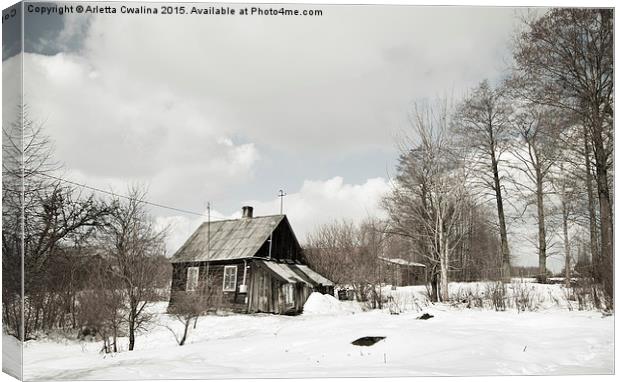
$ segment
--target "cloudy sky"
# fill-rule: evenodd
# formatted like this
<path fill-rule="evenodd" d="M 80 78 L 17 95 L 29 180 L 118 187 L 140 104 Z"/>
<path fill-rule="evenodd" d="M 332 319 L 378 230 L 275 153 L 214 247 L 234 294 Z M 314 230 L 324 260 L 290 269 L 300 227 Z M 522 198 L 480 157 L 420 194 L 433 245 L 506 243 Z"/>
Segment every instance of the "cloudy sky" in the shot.
<path fill-rule="evenodd" d="M 372 6 L 321 6 L 323 17 L 111 15 L 66 15 L 39 16 L 26 13 L 24 72 L 24 94 L 34 119 L 44 121 L 47 134 L 53 138 L 57 158 L 66 166 L 68 179 L 123 193 L 130 182 L 148 184 L 150 201 L 202 213 L 210 200 L 216 217 L 238 217 L 241 205 L 254 205 L 256 216 L 279 213 L 278 189 L 288 192 L 283 205 L 300 240 L 318 224 L 344 218 L 357 220 L 381 213 L 377 203 L 388 188 L 398 154 L 394 138 L 406 128 L 411 103 L 449 93 L 459 96 L 483 79 L 498 80 L 509 61 L 509 43 L 521 11 L 509 8 Z M 173 224 L 169 250 L 174 252 L 203 218 L 161 209 L 152 209 L 160 222 Z M 4 44 L 5 70 L 19 63 Z"/>

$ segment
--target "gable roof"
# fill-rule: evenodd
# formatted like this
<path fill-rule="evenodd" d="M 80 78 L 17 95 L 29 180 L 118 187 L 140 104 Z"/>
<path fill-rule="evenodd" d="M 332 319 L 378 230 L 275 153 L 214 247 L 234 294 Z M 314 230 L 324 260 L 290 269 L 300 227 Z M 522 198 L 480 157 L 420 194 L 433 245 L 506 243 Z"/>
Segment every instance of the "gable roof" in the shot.
<path fill-rule="evenodd" d="M 282 221 L 286 219 L 285 215 L 274 215 L 257 217 L 207 222 L 201 224 L 198 228 L 172 257 L 170 261 L 174 263 L 183 262 L 209 261 L 241 259 L 253 257 L 265 242 L 273 231 Z"/>

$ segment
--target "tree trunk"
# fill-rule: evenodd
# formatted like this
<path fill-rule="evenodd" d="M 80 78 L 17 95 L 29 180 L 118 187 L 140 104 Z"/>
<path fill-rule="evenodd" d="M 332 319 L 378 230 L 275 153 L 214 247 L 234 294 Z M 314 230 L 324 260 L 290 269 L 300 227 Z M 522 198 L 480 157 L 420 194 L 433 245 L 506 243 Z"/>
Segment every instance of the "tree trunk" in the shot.
<path fill-rule="evenodd" d="M 116 324 L 114 324 L 113 329 L 113 349 L 114 353 L 118 352 L 117 346 L 118 328 Z"/>
<path fill-rule="evenodd" d="M 565 283 L 566 289 L 570 287 L 571 276 L 570 247 L 568 233 L 568 208 L 564 199 L 562 202 L 563 227 L 564 242 L 565 262 Z M 565 196 L 562 197 L 565 198 Z"/>
<path fill-rule="evenodd" d="M 546 256 L 547 258 L 546 247 L 546 239 L 545 220 L 543 192 L 543 178 L 539 166 L 536 166 L 536 186 L 537 206 L 538 228 L 538 246 L 539 268 L 539 279 L 541 283 L 546 283 L 547 279 Z"/>
<path fill-rule="evenodd" d="M 133 306 L 130 309 L 130 314 L 128 322 L 129 336 L 129 346 L 128 350 L 131 351 L 134 349 L 135 341 L 135 314 L 134 312 L 135 310 Z"/>
<path fill-rule="evenodd" d="M 110 348 L 109 343 L 109 338 L 108 336 L 104 334 L 103 337 L 103 345 L 102 349 L 106 354 L 110 352 L 109 349 Z"/>
<path fill-rule="evenodd" d="M 607 154 L 602 134 L 602 122 L 597 115 L 593 122 L 593 132 L 592 137 L 595 156 L 596 179 L 599 199 L 599 204 L 601 224 L 601 277 L 604 290 L 609 300 L 610 304 L 609 308 L 613 308 L 613 271 L 614 267 L 613 262 L 613 215 L 611 199 L 609 187 L 607 167 Z"/>
<path fill-rule="evenodd" d="M 431 276 L 431 295 L 430 297 L 432 302 L 438 302 L 439 300 L 440 289 L 437 274 L 434 270 Z"/>
<path fill-rule="evenodd" d="M 187 338 L 188 330 L 191 321 L 191 317 L 185 319 L 184 330 L 182 338 L 179 343 L 180 347 L 184 345 Z"/>
<path fill-rule="evenodd" d="M 586 185 L 588 201 L 589 224 L 590 238 L 591 263 L 592 269 L 592 275 L 597 282 L 601 282 L 600 267 L 601 261 L 599 253 L 598 234 L 598 226 L 596 214 L 596 203 L 592 183 L 592 179 L 590 155 L 590 146 L 588 140 L 587 130 L 584 125 L 584 153 L 586 173 Z"/>
<path fill-rule="evenodd" d="M 135 335 L 133 327 L 130 326 L 129 331 L 129 349 L 127 350 L 131 351 L 134 349 L 135 343 Z"/>
<path fill-rule="evenodd" d="M 502 266 L 502 278 L 504 282 L 510 282 L 511 273 L 510 254 L 508 244 L 507 233 L 501 188 L 498 169 L 498 165 L 494 150 L 493 149 L 491 155 L 492 169 L 494 180 L 494 184 L 497 207 L 500 233 Z"/>
<path fill-rule="evenodd" d="M 440 277 L 440 281 L 441 301 L 446 303 L 449 299 L 449 295 L 448 282 L 449 282 L 448 275 L 448 256 L 446 247 L 444 244 L 444 249 L 442 250 L 443 254 L 441 255 L 440 262 L 441 272 Z"/>

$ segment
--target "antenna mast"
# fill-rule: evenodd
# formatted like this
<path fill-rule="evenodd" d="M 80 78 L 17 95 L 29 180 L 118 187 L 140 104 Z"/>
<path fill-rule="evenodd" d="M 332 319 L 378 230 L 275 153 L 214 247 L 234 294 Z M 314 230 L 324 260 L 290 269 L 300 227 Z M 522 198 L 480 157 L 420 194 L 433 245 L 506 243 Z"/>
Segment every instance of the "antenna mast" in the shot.
<path fill-rule="evenodd" d="M 210 217 L 211 205 L 210 200 L 207 204 L 207 251 L 206 273 L 205 277 L 206 281 L 206 293 L 207 309 L 210 302 L 210 292 L 209 294 L 210 288 L 209 271 L 210 259 L 209 261 L 210 253 Z"/>
<path fill-rule="evenodd" d="M 207 220 L 208 224 L 207 229 L 207 259 L 209 258 L 210 242 L 210 217 L 211 203 L 209 202 L 207 202 Z"/>

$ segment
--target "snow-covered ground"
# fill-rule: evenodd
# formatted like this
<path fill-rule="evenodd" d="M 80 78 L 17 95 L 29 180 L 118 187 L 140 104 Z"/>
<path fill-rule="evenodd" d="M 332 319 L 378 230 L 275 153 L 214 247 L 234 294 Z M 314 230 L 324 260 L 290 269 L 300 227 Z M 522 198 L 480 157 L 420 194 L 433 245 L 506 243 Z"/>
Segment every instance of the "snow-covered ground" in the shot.
<path fill-rule="evenodd" d="M 16 339 L 15 337 L 3 334 L 2 343 L 2 371 L 14 377 L 19 378 L 21 377 L 22 349 L 21 342 Z"/>
<path fill-rule="evenodd" d="M 515 309 L 499 312 L 487 309 L 465 309 L 444 304 L 430 305 L 424 300 L 424 287 L 407 287 L 393 291 L 387 288 L 384 293 L 393 294 L 403 313 L 390 315 L 390 309 L 365 311 L 355 302 L 340 302 L 330 297 L 312 295 L 307 304 L 307 312 L 299 316 L 251 315 L 209 316 L 199 318 L 197 328 L 191 331 L 186 346 L 179 347 L 167 326 L 181 330 L 181 323 L 164 314 L 166 303 L 155 304 L 151 310 L 159 313 L 157 322 L 148 333 L 138 336 L 135 351 L 127 352 L 125 338 L 121 342 L 122 352 L 111 355 L 100 354 L 101 342 L 86 343 L 75 340 L 39 340 L 27 342 L 24 348 L 24 377 L 29 380 L 74 379 L 123 379 L 248 378 L 373 376 L 557 374 L 590 374 L 613 373 L 613 316 L 604 317 L 599 311 L 570 311 L 559 306 L 549 306 L 534 312 L 519 312 Z M 369 347 L 353 346 L 351 342 L 363 336 L 386 336 L 384 340 Z M 427 320 L 415 319 L 425 312 L 435 316 Z"/>

